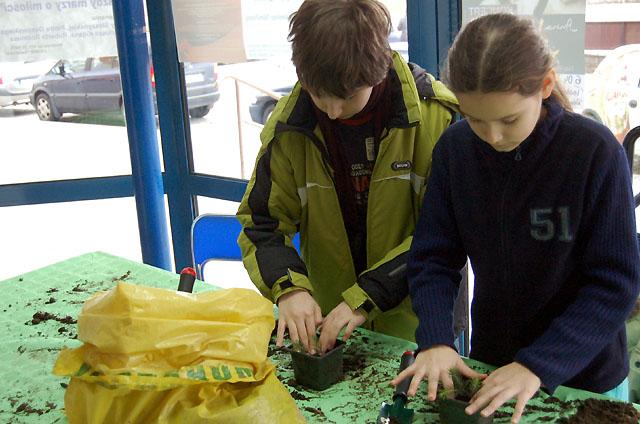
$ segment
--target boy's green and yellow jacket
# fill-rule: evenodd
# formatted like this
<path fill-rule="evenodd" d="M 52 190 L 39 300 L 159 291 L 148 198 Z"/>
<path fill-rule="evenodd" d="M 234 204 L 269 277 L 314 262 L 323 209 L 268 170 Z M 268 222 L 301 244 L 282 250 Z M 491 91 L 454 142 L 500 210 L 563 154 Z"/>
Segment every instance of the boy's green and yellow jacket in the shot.
<path fill-rule="evenodd" d="M 367 326 L 381 332 L 413 340 L 417 321 L 407 297 L 406 258 L 422 202 L 426 181 L 430 171 L 432 150 L 441 133 L 451 122 L 457 102 L 453 94 L 422 69 L 403 60 L 396 52 L 388 80 L 393 88 L 389 103 L 392 109 L 386 129 L 383 133 L 369 188 L 367 218 L 367 270 L 356 276 L 327 152 L 308 93 L 296 84 L 291 94 L 280 100 L 261 134 L 262 146 L 257 158 L 255 168 L 237 214 L 243 228 L 238 241 L 242 251 L 244 264 L 252 280 L 262 294 L 275 302 L 282 295 L 294 290 L 305 289 L 310 292 L 326 315 L 343 300 L 353 309 L 361 308 L 367 315 Z M 296 232 L 300 232 L 301 256 L 293 246 L 292 239 Z"/>

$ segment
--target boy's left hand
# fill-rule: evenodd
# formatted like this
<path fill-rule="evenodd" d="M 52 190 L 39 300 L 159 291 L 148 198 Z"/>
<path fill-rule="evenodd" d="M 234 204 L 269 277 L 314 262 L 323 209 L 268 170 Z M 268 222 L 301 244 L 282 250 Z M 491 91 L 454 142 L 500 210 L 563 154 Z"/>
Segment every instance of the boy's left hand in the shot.
<path fill-rule="evenodd" d="M 322 323 L 320 336 L 319 340 L 322 354 L 333 347 L 340 331 L 346 326 L 342 340 L 345 341 L 350 337 L 354 329 L 363 324 L 366 320 L 363 314 L 357 310 L 354 312 L 347 303 L 343 301 L 334 308 L 324 319 Z"/>
<path fill-rule="evenodd" d="M 497 410 L 503 404 L 513 398 L 517 398 L 511 422 L 518 423 L 523 413 L 525 405 L 535 394 L 541 385 L 541 380 L 532 372 L 524 366 L 515 361 L 492 372 L 484 381 L 482 387 L 471 400 L 470 404 L 465 411 L 469 414 L 473 414 L 481 409 L 481 416 L 488 416 Z"/>

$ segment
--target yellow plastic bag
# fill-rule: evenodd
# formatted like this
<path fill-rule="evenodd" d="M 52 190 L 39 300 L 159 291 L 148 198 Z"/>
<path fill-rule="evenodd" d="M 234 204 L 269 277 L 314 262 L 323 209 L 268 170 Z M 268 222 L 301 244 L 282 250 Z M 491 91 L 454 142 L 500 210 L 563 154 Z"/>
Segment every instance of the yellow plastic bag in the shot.
<path fill-rule="evenodd" d="M 117 423 L 266 423 L 305 423 L 288 391 L 276 377 L 274 365 L 267 360 L 267 348 L 274 321 L 272 304 L 254 291 L 243 289 L 231 289 L 194 294 L 120 283 L 110 291 L 98 294 L 86 301 L 78 318 L 78 337 L 85 343 L 80 348 L 62 350 L 54 367 L 54 374 L 72 378 L 65 394 L 65 409 L 70 424 Z"/>

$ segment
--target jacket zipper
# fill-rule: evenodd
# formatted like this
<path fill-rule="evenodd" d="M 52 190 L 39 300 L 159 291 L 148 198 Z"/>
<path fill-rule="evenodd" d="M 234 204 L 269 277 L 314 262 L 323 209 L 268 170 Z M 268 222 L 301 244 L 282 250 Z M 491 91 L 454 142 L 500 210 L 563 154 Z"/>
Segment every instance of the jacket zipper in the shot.
<path fill-rule="evenodd" d="M 506 289 L 509 290 L 509 298 L 513 297 L 513 287 L 509 286 L 508 283 L 511 272 L 508 242 L 509 239 L 508 228 L 506 221 L 506 205 L 507 193 L 513 176 L 514 168 L 514 164 L 509 161 L 509 168 L 507 176 L 505 180 L 504 187 L 502 194 L 500 209 L 500 227 L 502 251 L 503 274 L 502 278 Z M 522 157 L 518 146 L 514 158 L 515 161 L 520 161 Z M 512 334 L 508 331 L 507 338 L 512 340 Z M 513 311 L 508 311 L 510 315 Z"/>

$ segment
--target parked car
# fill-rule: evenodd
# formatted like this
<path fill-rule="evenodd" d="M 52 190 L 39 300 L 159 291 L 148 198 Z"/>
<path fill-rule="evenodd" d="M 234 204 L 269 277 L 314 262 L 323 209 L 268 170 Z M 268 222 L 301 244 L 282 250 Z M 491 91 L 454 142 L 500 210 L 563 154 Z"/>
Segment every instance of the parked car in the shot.
<path fill-rule="evenodd" d="M 121 82 L 119 70 L 119 61 L 116 55 L 106 57 L 93 57 L 77 60 L 60 60 L 44 75 L 33 84 L 30 96 L 39 118 L 46 121 L 59 120 L 63 113 L 80 113 L 115 110 L 121 109 L 123 104 Z M 194 118 L 204 117 L 220 97 L 216 72 L 212 63 L 185 63 L 185 82 L 187 90 L 187 99 L 190 116 Z M 155 87 L 154 70 L 150 68 L 153 89 Z"/>
<path fill-rule="evenodd" d="M 34 81 L 49 70 L 56 61 L 43 61 L 7 62 L 0 63 L 0 107 L 22 104 L 28 104 L 30 100 L 30 94 Z"/>
<path fill-rule="evenodd" d="M 249 105 L 249 110 L 251 118 L 256 123 L 264 125 L 274 109 L 278 99 L 268 95 L 259 95 L 253 103 Z M 400 32 L 393 33 L 389 38 L 391 48 L 396 51 L 397 51 L 408 61 L 408 43 L 405 41 L 399 41 L 400 37 Z M 293 88 L 294 80 L 292 80 L 290 85 L 271 90 L 276 94 L 283 96 L 289 94 Z M 293 69 L 293 64 L 288 65 Z M 294 71 L 292 75 L 296 75 Z"/>
<path fill-rule="evenodd" d="M 640 44 L 631 44 L 619 47 L 611 51 L 596 68 L 591 77 L 586 98 L 583 114 L 603 123 L 610 129 L 621 143 L 628 130 L 640 125 L 640 73 Z"/>
<path fill-rule="evenodd" d="M 249 106 L 249 110 L 251 118 L 256 123 L 264 125 L 267 121 L 274 109 L 278 99 L 267 95 L 257 96 L 255 101 Z M 281 96 L 288 95 L 294 87 L 292 86 L 291 86 L 274 89 L 273 92 Z"/>

